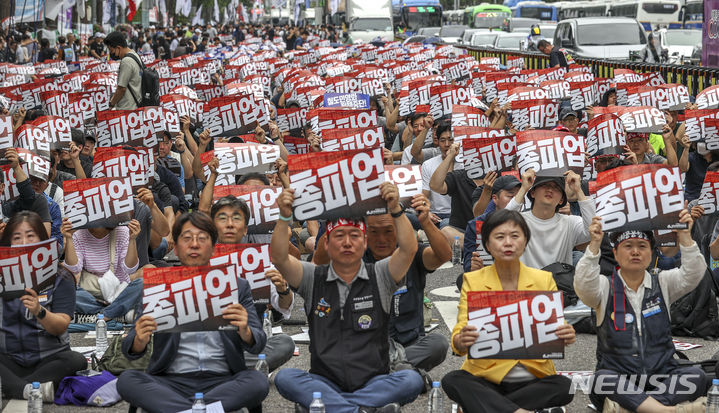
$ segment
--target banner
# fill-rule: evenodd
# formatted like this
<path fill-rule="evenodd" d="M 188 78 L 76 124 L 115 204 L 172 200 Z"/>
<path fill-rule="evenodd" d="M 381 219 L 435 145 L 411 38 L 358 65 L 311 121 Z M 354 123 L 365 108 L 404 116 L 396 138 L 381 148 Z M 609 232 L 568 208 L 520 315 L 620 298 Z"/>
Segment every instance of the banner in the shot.
<path fill-rule="evenodd" d="M 69 180 L 63 181 L 64 201 L 64 217 L 68 218 L 72 224 L 73 229 L 77 229 L 97 227 L 104 227 L 108 228 L 127 223 L 132 219 L 134 212 L 133 194 L 130 177 L 122 179 L 114 178 L 92 178 Z"/>
<path fill-rule="evenodd" d="M 193 123 L 202 122 L 205 102 L 185 96 L 181 94 L 169 94 L 160 96 L 161 105 L 165 109 L 176 112 L 179 117 L 188 116 Z"/>
<path fill-rule="evenodd" d="M 14 200 L 19 197 L 19 191 L 17 188 L 17 183 L 14 171 L 9 164 L 0 165 L 3 175 L 3 180 L 5 184 L 4 190 L 2 194 L 2 201 L 5 202 Z M 26 175 L 26 176 L 30 176 L 27 162 L 22 162 L 20 166 Z"/>
<path fill-rule="evenodd" d="M 618 115 L 623 124 L 625 132 L 652 133 L 660 133 L 666 124 L 666 120 L 663 112 L 656 107 L 642 106 L 632 107 L 618 106 L 598 107 L 594 107 L 594 116 L 608 113 Z"/>
<path fill-rule="evenodd" d="M 0 247 L 0 299 L 7 300 L 15 299 L 28 294 L 24 288 L 30 288 L 39 293 L 45 289 L 54 285 L 58 270 L 59 254 L 57 239 L 52 238 L 35 244 L 7 247 Z"/>
<path fill-rule="evenodd" d="M 328 151 L 349 150 L 371 148 L 383 147 L 385 143 L 384 138 L 384 128 L 380 126 L 368 128 L 353 128 L 326 130 L 322 135 L 322 151 Z"/>
<path fill-rule="evenodd" d="M 137 110 L 110 110 L 97 112 L 97 129 L 96 138 L 98 147 L 106 147 L 122 145 L 137 146 L 151 148 L 155 148 L 163 138 L 164 132 L 168 132 L 172 137 L 180 133 L 179 118 L 178 113 L 159 107 L 145 107 Z"/>
<path fill-rule="evenodd" d="M 234 271 L 237 276 L 246 279 L 250 285 L 255 304 L 270 304 L 270 287 L 271 281 L 265 277 L 265 273 L 270 269 L 274 268 L 270 260 L 270 245 L 266 244 L 216 244 L 214 254 L 210 260 L 210 265 L 217 266 L 227 266 L 234 267 Z"/>
<path fill-rule="evenodd" d="M 296 220 L 351 218 L 387 213 L 385 201 L 381 199 L 379 187 L 384 180 L 383 152 L 381 148 L 370 149 L 330 152 L 321 152 L 289 156 L 288 163 L 290 179 L 290 187 L 295 190 L 294 215 Z"/>
<path fill-rule="evenodd" d="M 657 86 L 645 86 L 631 87 L 627 89 L 627 106 L 651 106 L 663 110 L 669 110 L 674 111 L 683 110 L 690 101 L 688 88 L 680 84 L 668 84 Z"/>
<path fill-rule="evenodd" d="M 219 161 L 218 174 L 231 176 L 234 175 L 240 175 L 254 172 L 261 173 L 268 173 L 273 171 L 275 161 L 280 158 L 280 147 L 276 145 L 259 144 L 251 143 L 215 143 L 213 151 L 204 152 L 201 156 L 201 160 L 205 176 L 209 177 L 210 171 L 207 165 L 213 157 L 217 157 Z"/>
<path fill-rule="evenodd" d="M 597 215 L 602 218 L 602 228 L 605 232 L 617 229 L 628 230 L 678 229 L 686 228 L 686 224 L 678 224 L 679 213 L 684 207 L 684 196 L 681 176 L 678 167 L 669 168 L 663 165 L 653 164 L 643 164 L 615 168 L 598 174 L 597 179 L 595 200 Z"/>
<path fill-rule="evenodd" d="M 384 177 L 385 181 L 392 182 L 398 187 L 400 202 L 405 208 L 411 208 L 411 201 L 414 196 L 422 193 L 422 186 L 421 165 L 417 164 L 407 164 L 405 165 L 384 165 Z"/>
<path fill-rule="evenodd" d="M 229 137 L 254 132 L 257 126 L 267 127 L 269 118 L 267 109 L 264 102 L 258 101 L 252 94 L 245 94 L 241 95 L 227 96 L 212 99 L 207 102 L 204 107 L 203 122 L 205 129 L 209 130 L 212 137 L 221 136 L 227 136 Z"/>
<path fill-rule="evenodd" d="M 626 143 L 626 136 L 622 122 L 618 117 L 612 114 L 602 114 L 594 117 L 588 121 L 588 126 L 586 142 L 586 150 L 589 156 L 595 156 L 601 150 L 603 155 L 612 154 L 623 154 Z"/>
<path fill-rule="evenodd" d="M 265 234 L 273 232 L 275 224 L 279 217 L 279 209 L 277 205 L 277 198 L 284 188 L 280 187 L 258 185 L 228 185 L 224 186 L 215 186 L 213 194 L 213 202 L 217 202 L 220 198 L 231 195 L 244 200 L 249 208 L 250 212 L 248 227 L 248 234 Z"/>
<path fill-rule="evenodd" d="M 469 291 L 467 295 L 468 325 L 475 326 L 479 334 L 477 341 L 468 349 L 468 359 L 564 359 L 564 342 L 556 336 L 556 329 L 564 323 L 562 291 Z"/>
<path fill-rule="evenodd" d="M 350 128 L 363 128 L 379 126 L 377 112 L 373 110 L 345 109 L 329 108 L 319 108 L 308 111 L 307 116 L 315 133 L 320 134 L 325 130 L 329 129 Z"/>
<path fill-rule="evenodd" d="M 712 214 L 718 210 L 719 210 L 719 197 L 717 197 L 717 188 L 719 188 L 719 172 L 707 171 L 704 180 L 701 192 L 698 201 L 700 206 L 704 207 L 704 213 L 708 215 Z"/>
<path fill-rule="evenodd" d="M 49 141 L 50 145 L 50 149 L 66 149 L 70 147 L 71 137 L 71 126 L 68 120 L 62 117 L 56 116 L 42 116 L 33 121 L 32 124 L 44 130 Z"/>
<path fill-rule="evenodd" d="M 476 245 L 476 252 L 478 252 L 483 266 L 489 266 L 494 264 L 494 260 L 492 256 L 484 247 L 482 241 L 482 237 L 481 232 L 484 221 L 478 219 L 475 221 L 476 239 L 475 241 Z"/>
<path fill-rule="evenodd" d="M 27 172 L 30 177 L 34 177 L 43 181 L 47 181 L 50 172 L 51 166 L 50 160 L 31 151 L 23 148 L 16 148 L 18 155 L 23 166 L 23 170 Z"/>
<path fill-rule="evenodd" d="M 594 80 L 589 81 L 573 82 L 569 82 L 570 90 L 569 89 L 570 96 L 571 108 L 576 111 L 581 110 L 587 107 L 592 106 L 598 101 L 600 96 L 597 84 Z M 594 77 L 590 73 L 589 77 Z"/>
<path fill-rule="evenodd" d="M 145 269 L 143 276 L 143 315 L 151 315 L 157 324 L 156 333 L 163 332 L 237 330 L 222 315 L 222 310 L 232 304 L 238 302 L 238 284 L 234 265 L 225 266 L 173 267 Z M 246 311 L 254 311 L 253 308 Z"/>
<path fill-rule="evenodd" d="M 11 115 L 0 115 L 0 151 L 4 155 L 4 150 L 10 148 L 14 147 L 15 137 L 14 139 L 13 125 L 13 121 Z"/>
<path fill-rule="evenodd" d="M 470 106 L 457 104 L 452 106 L 452 116 L 451 123 L 452 127 L 457 126 L 471 126 L 476 127 L 489 128 L 490 122 L 482 109 L 477 108 Z"/>
<path fill-rule="evenodd" d="M 307 118 L 308 108 L 289 108 L 287 109 L 277 108 L 277 124 L 281 133 L 289 133 L 290 136 L 302 138 L 303 136 L 303 128 Z"/>
<path fill-rule="evenodd" d="M 697 105 L 698 109 L 719 109 L 719 85 L 715 85 L 706 88 L 697 94 L 695 102 Z M 715 0 L 704 0 L 707 1 L 717 1 Z"/>
<path fill-rule="evenodd" d="M 557 125 L 559 113 L 559 103 L 548 99 L 538 99 L 540 100 L 518 101 L 512 102 L 512 107 L 511 111 L 512 117 L 512 125 L 519 131 L 523 131 L 528 128 L 541 129 L 552 128 Z"/>
<path fill-rule="evenodd" d="M 699 109 L 697 110 L 685 110 L 685 134 L 689 139 L 691 141 L 719 141 L 719 133 L 711 119 L 719 119 L 719 109 Z"/>
<path fill-rule="evenodd" d="M 516 136 L 516 160 L 519 173 L 522 174 L 532 167 L 538 176 L 555 176 L 562 177 L 566 171 L 572 170 L 581 176 L 584 167 L 585 159 L 584 138 L 580 135 L 559 131 L 534 130 L 523 132 L 518 132 Z"/>
<path fill-rule="evenodd" d="M 150 169 L 150 158 L 153 152 L 145 149 L 144 153 L 135 148 L 129 147 L 113 147 L 109 148 L 103 147 L 97 147 L 93 159 L 92 178 L 99 178 L 105 177 L 112 178 L 122 178 L 129 177 L 133 192 L 134 193 L 140 188 L 146 188 L 150 183 L 150 179 L 155 173 L 154 166 Z"/>
<path fill-rule="evenodd" d="M 370 109 L 370 96 L 366 94 L 354 93 L 325 93 L 323 97 L 323 107 L 342 107 L 354 109 Z"/>
<path fill-rule="evenodd" d="M 47 159 L 50 159 L 50 141 L 45 130 L 31 124 L 24 124 L 16 130 L 16 142 L 17 146 L 34 152 L 39 155 Z"/>
<path fill-rule="evenodd" d="M 462 155 L 464 167 L 468 178 L 473 179 L 479 179 L 485 176 L 488 172 L 493 171 L 499 172 L 507 170 L 513 169 L 516 155 L 515 139 L 512 135 L 503 137 L 496 137 L 484 139 L 462 139 Z"/>
<path fill-rule="evenodd" d="M 438 119 L 443 116 L 452 114 L 454 105 L 472 105 L 472 93 L 470 88 L 456 85 L 440 85 L 430 87 L 430 100 L 429 98 L 430 112 L 435 119 Z"/>

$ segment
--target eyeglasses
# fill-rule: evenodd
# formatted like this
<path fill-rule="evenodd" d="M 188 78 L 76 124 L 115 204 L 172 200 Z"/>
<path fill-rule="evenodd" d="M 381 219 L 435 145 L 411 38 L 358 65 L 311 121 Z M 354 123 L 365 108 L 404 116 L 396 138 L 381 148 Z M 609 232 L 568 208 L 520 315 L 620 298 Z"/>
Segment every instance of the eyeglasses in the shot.
<path fill-rule="evenodd" d="M 179 239 L 182 243 L 186 244 L 190 244 L 194 239 L 200 244 L 207 244 L 210 240 L 210 236 L 205 233 L 194 234 L 187 232 L 180 235 Z"/>
<path fill-rule="evenodd" d="M 241 214 L 237 213 L 232 215 L 231 217 L 226 214 L 222 213 L 217 215 L 216 215 L 215 219 L 220 223 L 224 224 L 225 223 L 230 219 L 234 222 L 244 222 L 244 218 Z"/>

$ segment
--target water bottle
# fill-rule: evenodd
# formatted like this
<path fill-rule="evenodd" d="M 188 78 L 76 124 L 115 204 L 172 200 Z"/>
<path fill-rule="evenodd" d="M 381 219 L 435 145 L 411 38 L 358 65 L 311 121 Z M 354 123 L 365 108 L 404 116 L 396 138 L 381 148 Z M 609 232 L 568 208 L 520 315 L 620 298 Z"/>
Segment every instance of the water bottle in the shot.
<path fill-rule="evenodd" d="M 104 353 L 108 349 L 107 332 L 107 325 L 103 314 L 98 314 L 96 324 L 96 349 L 95 353 L 98 360 L 101 359 Z"/>
<path fill-rule="evenodd" d="M 191 409 L 192 413 L 205 413 L 206 411 L 206 406 L 204 400 L 204 394 L 200 392 L 196 393 L 195 394 L 195 399 Z"/>
<path fill-rule="evenodd" d="M 40 382 L 33 382 L 28 402 L 28 413 L 42 413 L 43 403 L 42 395 L 40 391 Z"/>
<path fill-rule="evenodd" d="M 443 396 L 442 391 L 440 387 L 440 382 L 434 381 L 432 384 L 432 388 L 430 391 L 428 399 L 428 413 L 443 413 Z"/>
<path fill-rule="evenodd" d="M 269 377 L 269 368 L 268 364 L 266 360 L 266 356 L 264 353 L 258 355 L 258 360 L 254 369 L 262 373 L 265 377 Z"/>
<path fill-rule="evenodd" d="M 265 333 L 267 338 L 269 339 L 272 335 L 272 323 L 269 316 L 268 312 L 267 310 L 264 314 L 263 319 L 263 330 Z"/>
<path fill-rule="evenodd" d="M 713 379 L 711 387 L 707 394 L 706 413 L 719 413 L 719 379 Z"/>
<path fill-rule="evenodd" d="M 325 413 L 325 406 L 321 398 L 322 395 L 321 392 L 313 392 L 313 400 L 309 407 L 309 413 Z"/>
<path fill-rule="evenodd" d="M 455 265 L 461 264 L 462 258 L 462 254 L 461 256 L 462 251 L 459 236 L 455 236 L 455 238 L 452 247 L 452 264 Z"/>

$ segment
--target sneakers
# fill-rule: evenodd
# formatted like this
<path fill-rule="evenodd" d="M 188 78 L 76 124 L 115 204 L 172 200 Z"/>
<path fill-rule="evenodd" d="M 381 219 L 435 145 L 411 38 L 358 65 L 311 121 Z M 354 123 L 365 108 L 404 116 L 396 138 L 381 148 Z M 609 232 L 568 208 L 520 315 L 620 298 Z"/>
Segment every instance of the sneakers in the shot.
<path fill-rule="evenodd" d="M 607 398 L 605 398 L 602 413 L 631 413 L 630 411 L 622 407 L 617 403 Z"/>
<path fill-rule="evenodd" d="M 55 398 L 54 383 L 52 382 L 44 382 L 40 384 L 40 390 L 42 397 L 44 403 L 53 403 Z M 29 400 L 31 389 L 32 391 L 32 384 L 26 384 L 23 390 L 23 399 Z"/>
<path fill-rule="evenodd" d="M 309 410 L 300 404 L 299 403 L 295 403 L 295 407 L 294 412 L 297 413 L 309 413 Z"/>
<path fill-rule="evenodd" d="M 566 409 L 563 407 L 549 407 L 551 408 L 546 408 L 539 410 L 536 411 L 536 413 L 566 413 Z"/>
<path fill-rule="evenodd" d="M 399 413 L 401 410 L 399 403 L 391 403 L 381 407 L 377 408 L 371 407 L 359 407 L 359 413 Z"/>
<path fill-rule="evenodd" d="M 700 397 L 692 402 L 687 402 L 681 403 L 675 406 L 676 412 L 679 413 L 704 413 L 706 410 L 706 405 L 707 397 Z"/>
<path fill-rule="evenodd" d="M 97 315 L 95 314 L 83 314 L 75 313 L 72 321 L 73 323 L 82 324 L 95 324 L 97 321 Z"/>
<path fill-rule="evenodd" d="M 134 309 L 130 309 L 125 315 L 123 320 L 125 324 L 134 324 L 135 320 L 135 311 Z"/>

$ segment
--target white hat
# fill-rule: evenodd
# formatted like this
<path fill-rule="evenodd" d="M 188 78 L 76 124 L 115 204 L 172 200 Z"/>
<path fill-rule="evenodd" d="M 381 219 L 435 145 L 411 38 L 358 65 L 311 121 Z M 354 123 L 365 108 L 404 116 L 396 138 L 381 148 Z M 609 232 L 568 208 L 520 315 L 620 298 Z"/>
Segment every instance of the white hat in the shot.
<path fill-rule="evenodd" d="M 104 38 L 106 37 L 104 33 L 98 32 L 96 32 L 94 36 L 95 37 L 100 38 Z"/>

